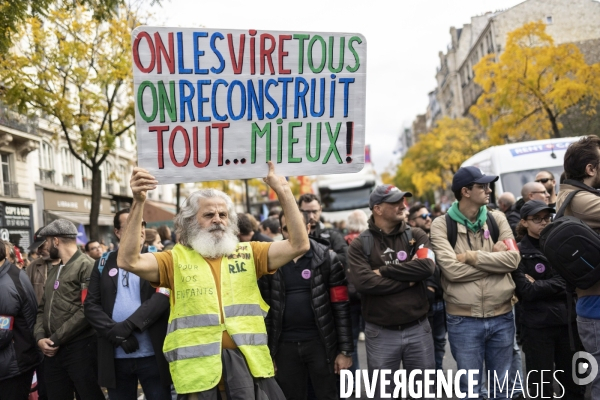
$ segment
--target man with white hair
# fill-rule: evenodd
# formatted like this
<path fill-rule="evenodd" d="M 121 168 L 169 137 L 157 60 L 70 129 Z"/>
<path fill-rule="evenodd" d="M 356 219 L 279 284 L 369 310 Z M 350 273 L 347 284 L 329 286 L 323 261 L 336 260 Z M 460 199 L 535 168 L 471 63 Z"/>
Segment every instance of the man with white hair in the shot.
<path fill-rule="evenodd" d="M 289 240 L 269 243 L 262 242 L 238 243 L 237 215 L 230 197 L 221 191 L 210 189 L 193 192 L 175 218 L 175 230 L 181 240 L 170 252 L 139 254 L 138 239 L 147 191 L 155 189 L 158 182 L 146 170 L 135 168 L 130 182 L 133 194 L 133 202 L 127 226 L 121 241 L 118 263 L 122 268 L 134 273 L 158 286 L 171 288 L 169 323 L 163 351 L 168 362 L 175 387 L 180 399 L 217 399 L 217 386 L 222 379 L 228 388 L 228 398 L 254 398 L 254 381 L 266 382 L 259 378 L 274 377 L 274 370 L 268 347 L 264 320 L 268 307 L 261 297 L 256 280 L 307 252 L 310 248 L 307 232 L 290 187 L 284 177 L 275 174 L 273 162 L 269 162 L 269 172 L 264 180 L 275 192 L 288 219 Z M 222 368 L 234 363 L 238 368 L 233 371 Z"/>

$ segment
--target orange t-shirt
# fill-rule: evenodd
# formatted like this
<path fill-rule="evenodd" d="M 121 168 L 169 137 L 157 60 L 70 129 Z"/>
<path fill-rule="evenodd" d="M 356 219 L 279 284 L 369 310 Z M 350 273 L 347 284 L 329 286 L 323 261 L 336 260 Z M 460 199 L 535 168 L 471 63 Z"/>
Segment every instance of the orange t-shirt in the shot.
<path fill-rule="evenodd" d="M 174 290 L 174 268 L 172 252 L 168 250 L 163 252 L 151 253 L 155 256 L 158 263 L 160 282 L 151 284 L 156 287 L 165 287 Z M 257 279 L 266 274 L 273 274 L 268 269 L 268 252 L 271 242 L 250 242 L 253 252 L 253 256 Z M 210 266 L 216 285 L 220 308 L 220 315 L 221 323 L 223 323 L 224 318 L 222 310 L 221 297 L 221 258 L 215 259 L 205 259 Z M 223 331 L 222 346 L 225 349 L 234 349 L 238 347 L 233 341 L 227 331 Z"/>

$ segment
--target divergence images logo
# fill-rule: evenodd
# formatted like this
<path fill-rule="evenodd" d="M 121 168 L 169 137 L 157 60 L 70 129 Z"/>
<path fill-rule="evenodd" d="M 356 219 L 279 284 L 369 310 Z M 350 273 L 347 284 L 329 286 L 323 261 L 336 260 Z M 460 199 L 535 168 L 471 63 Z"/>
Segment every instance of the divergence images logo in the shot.
<path fill-rule="evenodd" d="M 586 385 L 592 382 L 598 373 L 598 364 L 594 357 L 589 353 L 582 351 L 580 351 L 575 353 L 572 359 L 572 377 L 574 382 L 578 385 Z"/>

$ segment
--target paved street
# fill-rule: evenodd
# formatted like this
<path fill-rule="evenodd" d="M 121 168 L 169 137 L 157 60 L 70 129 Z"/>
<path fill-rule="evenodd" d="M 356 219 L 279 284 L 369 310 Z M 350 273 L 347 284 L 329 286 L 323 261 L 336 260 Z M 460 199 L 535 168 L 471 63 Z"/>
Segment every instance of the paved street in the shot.
<path fill-rule="evenodd" d="M 447 341 L 446 347 L 446 351 L 443 363 L 443 368 L 445 371 L 450 370 L 455 371 L 457 367 L 456 362 L 452 356 L 450 349 L 449 343 Z M 367 364 L 366 355 L 365 342 L 359 341 L 358 346 L 359 361 L 361 369 L 367 369 Z M 585 399 L 590 400 L 591 396 L 590 392 L 588 387 Z M 355 396 L 351 398 L 359 398 L 363 399 L 367 398 L 364 392 L 364 387 L 363 390 L 362 397 Z M 450 398 L 446 397 L 442 397 L 443 400 L 458 399 L 455 397 Z M 525 369 L 525 359 L 523 354 L 523 369 Z M 557 387 L 559 393 L 561 392 Z M 569 399 L 564 398 L 564 400 L 568 400 Z"/>

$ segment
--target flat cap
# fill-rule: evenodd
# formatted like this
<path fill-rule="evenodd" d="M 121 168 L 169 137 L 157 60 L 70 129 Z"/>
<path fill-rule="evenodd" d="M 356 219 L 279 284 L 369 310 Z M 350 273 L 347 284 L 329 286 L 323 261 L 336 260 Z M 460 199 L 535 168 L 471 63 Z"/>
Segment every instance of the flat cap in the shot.
<path fill-rule="evenodd" d="M 78 232 L 76 226 L 71 222 L 67 220 L 63 219 L 57 219 L 48 225 L 39 232 L 39 236 L 48 237 L 56 237 L 77 238 Z"/>

